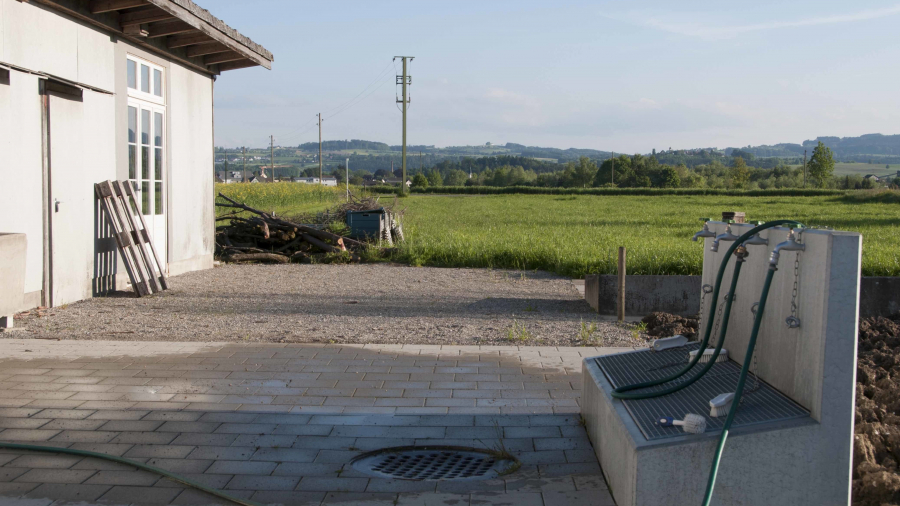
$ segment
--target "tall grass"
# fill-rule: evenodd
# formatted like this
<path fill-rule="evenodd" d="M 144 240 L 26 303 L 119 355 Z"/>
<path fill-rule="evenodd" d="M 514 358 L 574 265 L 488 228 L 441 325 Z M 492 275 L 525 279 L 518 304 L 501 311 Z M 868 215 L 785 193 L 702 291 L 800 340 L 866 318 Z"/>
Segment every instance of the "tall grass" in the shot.
<path fill-rule="evenodd" d="M 724 211 L 744 211 L 751 220 L 797 219 L 811 226 L 828 226 L 841 230 L 857 231 L 863 233 L 863 274 L 875 276 L 900 276 L 900 205 L 877 202 L 849 203 L 842 196 L 824 197 L 631 196 L 574 196 L 502 195 L 498 196 L 412 196 L 402 203 L 408 207 L 403 225 L 407 241 L 402 247 L 403 260 L 415 265 L 533 269 L 541 269 L 572 277 L 581 277 L 589 273 L 615 274 L 616 270 L 617 248 L 624 245 L 628 250 L 628 272 L 632 274 L 700 274 L 702 267 L 702 248 L 689 239 L 701 226 L 700 217 L 718 217 Z"/>
<path fill-rule="evenodd" d="M 512 194 L 551 195 L 605 195 L 609 196 L 620 195 L 640 196 L 681 195 L 685 196 L 694 195 L 768 196 L 817 196 L 842 195 L 849 192 L 843 190 L 808 188 L 810 189 L 797 188 L 742 190 L 714 189 L 704 188 L 573 188 L 518 186 L 502 187 L 480 186 L 438 186 L 425 188 L 415 187 L 411 188 L 412 193 L 435 194 L 450 194 L 489 195 Z M 372 192 L 385 194 L 397 192 L 396 187 L 388 186 L 375 186 L 368 189 Z"/>
<path fill-rule="evenodd" d="M 298 214 L 342 201 L 347 191 L 344 187 L 332 187 L 314 184 L 280 182 L 278 183 L 237 183 L 225 184 L 219 183 L 215 185 L 216 194 L 221 193 L 237 201 L 265 212 L 275 211 L 281 215 L 287 215 Z M 222 207 L 217 209 L 219 213 L 224 212 Z"/>

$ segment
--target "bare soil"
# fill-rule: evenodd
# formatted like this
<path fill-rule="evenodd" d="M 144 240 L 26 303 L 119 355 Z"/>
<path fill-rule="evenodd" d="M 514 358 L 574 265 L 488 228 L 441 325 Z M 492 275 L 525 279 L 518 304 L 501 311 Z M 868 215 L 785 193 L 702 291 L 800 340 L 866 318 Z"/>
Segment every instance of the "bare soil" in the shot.
<path fill-rule="evenodd" d="M 170 278 L 171 290 L 138 299 L 131 291 L 115 293 L 113 297 L 98 297 L 63 307 L 18 314 L 15 323 L 21 331 L 0 333 L 0 337 L 66 339 L 198 341 L 245 341 L 410 344 L 510 345 L 535 346 L 622 346 L 645 345 L 645 337 L 627 325 L 620 326 L 595 314 L 569 279 L 544 272 L 477 269 L 421 268 L 383 264 L 337 264 L 237 265 L 231 264 Z"/>
<path fill-rule="evenodd" d="M 900 475 L 897 470 L 900 459 L 900 369 L 900 313 L 890 318 L 879 317 L 862 319 L 859 326 L 855 433 L 853 476 L 853 504 L 863 506 L 900 505 Z"/>

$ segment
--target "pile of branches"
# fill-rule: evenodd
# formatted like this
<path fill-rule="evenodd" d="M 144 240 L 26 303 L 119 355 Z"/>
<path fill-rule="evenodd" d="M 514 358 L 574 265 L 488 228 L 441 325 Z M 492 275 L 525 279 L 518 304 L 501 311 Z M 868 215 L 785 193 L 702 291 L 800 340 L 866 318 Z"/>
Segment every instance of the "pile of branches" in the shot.
<path fill-rule="evenodd" d="M 228 262 L 254 262 L 287 263 L 294 262 L 311 263 L 316 256 L 331 254 L 337 254 L 352 261 L 360 261 L 359 251 L 368 247 L 367 243 L 312 226 L 287 220 L 253 208 L 229 198 L 219 192 L 219 196 L 227 202 L 216 202 L 216 207 L 233 208 L 233 212 L 216 218 L 217 223 L 222 222 L 216 229 L 216 245 L 217 257 Z M 251 217 L 239 216 L 245 212 L 252 213 Z"/>

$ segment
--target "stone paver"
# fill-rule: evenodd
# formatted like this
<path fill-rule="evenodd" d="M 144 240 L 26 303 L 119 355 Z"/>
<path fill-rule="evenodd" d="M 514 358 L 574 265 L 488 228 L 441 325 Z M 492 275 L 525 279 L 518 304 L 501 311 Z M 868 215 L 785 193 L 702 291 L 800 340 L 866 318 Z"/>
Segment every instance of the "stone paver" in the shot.
<path fill-rule="evenodd" d="M 594 348 L 360 345 L 117 342 L 42 341 L 3 338 L 0 344 L 0 441 L 64 447 L 112 454 L 153 465 L 264 504 L 509 505 L 522 506 L 613 505 L 586 433 L 580 425 L 581 358 L 619 350 Z M 222 504 L 219 500 L 150 473 L 109 461 L 59 454 L 0 450 L 0 498 L 26 498 L 42 505 L 41 500 L 112 504 Z M 352 468 L 351 460 L 366 451 L 410 445 L 453 445 L 509 449 L 523 464 L 517 472 L 499 478 L 473 481 L 409 481 L 374 478 Z"/>

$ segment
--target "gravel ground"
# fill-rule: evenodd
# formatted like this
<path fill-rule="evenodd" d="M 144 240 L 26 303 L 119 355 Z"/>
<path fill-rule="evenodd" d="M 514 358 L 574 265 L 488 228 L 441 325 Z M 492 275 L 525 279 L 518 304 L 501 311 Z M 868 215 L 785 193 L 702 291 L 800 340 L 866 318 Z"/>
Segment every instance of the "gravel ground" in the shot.
<path fill-rule="evenodd" d="M 99 339 L 193 341 L 253 341 L 418 344 L 489 344 L 551 346 L 630 346 L 644 344 L 628 328 L 600 318 L 587 304 L 570 280 L 547 273 L 473 269 L 421 268 L 381 264 L 345 265 L 289 265 L 224 265 L 171 278 L 169 291 L 136 299 L 131 292 L 118 292 L 116 296 L 96 298 L 62 307 L 19 314 L 14 322 L 20 331 L 4 333 L 0 336 L 20 338 Z"/>

